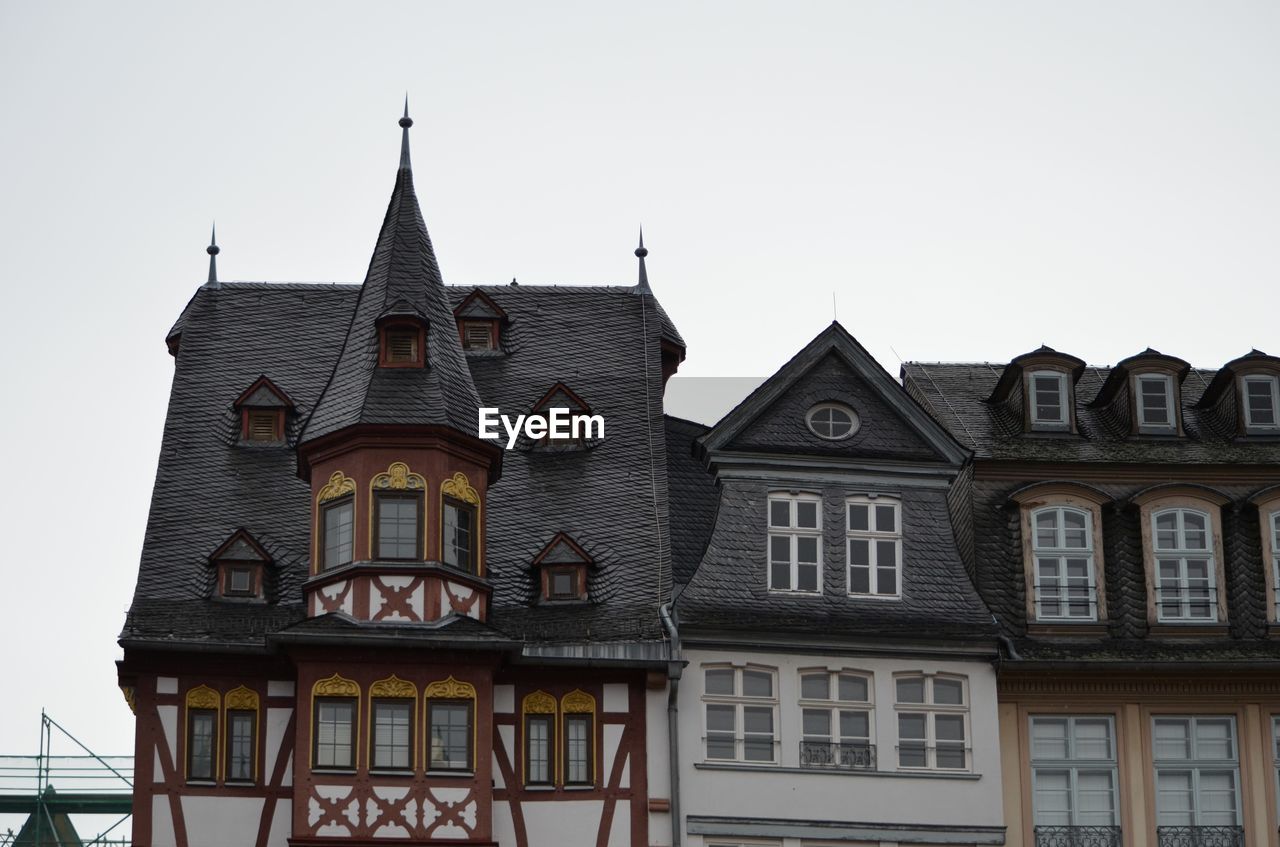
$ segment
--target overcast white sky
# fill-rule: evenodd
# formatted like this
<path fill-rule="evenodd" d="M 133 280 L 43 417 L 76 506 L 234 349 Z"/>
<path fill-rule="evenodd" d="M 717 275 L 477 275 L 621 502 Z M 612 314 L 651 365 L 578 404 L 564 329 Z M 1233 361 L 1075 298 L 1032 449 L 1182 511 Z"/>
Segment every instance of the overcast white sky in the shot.
<path fill-rule="evenodd" d="M 683 376 L 769 374 L 831 320 L 833 292 L 841 320 L 895 375 L 901 358 L 1006 360 L 1043 342 L 1105 365 L 1150 345 L 1211 368 L 1254 347 L 1276 351 L 1280 202 L 1280 6 L 1272 2 L 753 2 L 77 3 L 0 1 L 0 282 L 3 286 L 2 385 L 4 584 L 0 604 L 6 690 L 0 701 L 0 752 L 34 751 L 41 705 L 99 749 L 128 752 L 133 724 L 114 682 L 115 640 L 132 592 L 172 368 L 162 337 L 205 273 L 209 221 L 217 218 L 223 280 L 361 281 L 394 179 L 403 93 L 410 92 L 416 184 L 447 282 L 633 283 L 636 224 L 644 222 L 652 285 L 690 344 Z"/>

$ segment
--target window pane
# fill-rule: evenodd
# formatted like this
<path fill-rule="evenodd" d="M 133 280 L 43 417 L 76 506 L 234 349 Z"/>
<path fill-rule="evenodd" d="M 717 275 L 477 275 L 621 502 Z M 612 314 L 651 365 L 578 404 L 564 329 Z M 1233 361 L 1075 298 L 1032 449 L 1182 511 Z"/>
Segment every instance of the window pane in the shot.
<path fill-rule="evenodd" d="M 790 562 L 790 536 L 780 535 L 770 535 L 770 558 L 772 562 Z"/>
<path fill-rule="evenodd" d="M 776 527 L 790 527 L 790 505 L 788 501 L 782 500 L 771 500 L 769 503 L 770 525 Z"/>
<path fill-rule="evenodd" d="M 591 746 L 590 739 L 591 719 L 584 715 L 571 715 L 566 720 L 566 781 L 575 784 L 585 784 L 591 782 Z"/>
<path fill-rule="evenodd" d="M 1071 824 L 1071 807 L 1070 772 L 1063 770 L 1052 770 L 1036 769 L 1034 773 L 1034 820 L 1036 825 L 1049 826 L 1065 826 Z"/>
<path fill-rule="evenodd" d="M 1155 758 L 1159 760 L 1191 759 L 1190 735 L 1188 722 L 1183 719 L 1157 719 L 1154 723 L 1154 736 Z"/>
<path fill-rule="evenodd" d="M 831 713 L 827 710 L 804 709 L 802 713 L 802 731 L 806 739 L 819 740 L 825 740 L 830 738 L 831 730 Z"/>
<path fill-rule="evenodd" d="M 842 674 L 838 678 L 838 695 L 840 700 L 864 702 L 868 700 L 868 680 L 864 677 Z"/>
<path fill-rule="evenodd" d="M 776 562 L 770 565 L 770 587 L 777 590 L 791 590 L 790 571 L 790 565 L 786 562 Z"/>
<path fill-rule="evenodd" d="M 189 728 L 188 778 L 192 779 L 213 780 L 215 712 L 208 710 L 193 710 L 188 715 Z"/>
<path fill-rule="evenodd" d="M 772 675 L 767 672 L 744 670 L 742 674 L 743 686 L 743 695 L 749 697 L 772 697 Z"/>
<path fill-rule="evenodd" d="M 736 708 L 732 706 L 711 704 L 706 706 L 707 726 L 709 732 L 734 732 L 736 728 Z"/>
<path fill-rule="evenodd" d="M 849 556 L 851 565 L 861 567 L 867 567 L 870 563 L 870 542 L 866 539 L 853 538 L 849 540 Z"/>
<path fill-rule="evenodd" d="M 849 591 L 852 593 L 870 593 L 870 569 L 867 567 L 852 566 L 849 570 Z"/>
<path fill-rule="evenodd" d="M 811 536 L 800 536 L 796 538 L 797 561 L 803 563 L 816 563 L 818 554 L 818 538 Z"/>
<path fill-rule="evenodd" d="M 1087 523 L 1086 517 L 1083 513 L 1064 510 L 1063 515 L 1064 538 L 1062 546 L 1072 549 L 1085 549 L 1089 546 L 1088 542 Z"/>
<path fill-rule="evenodd" d="M 1111 740 L 1111 727 L 1109 721 L 1102 719 L 1076 719 L 1074 726 L 1074 737 L 1075 757 L 1079 759 L 1097 759 L 1108 760 L 1114 758 Z"/>
<path fill-rule="evenodd" d="M 886 595 L 892 595 L 898 593 L 897 580 L 897 572 L 895 567 L 879 567 L 877 570 L 877 580 L 876 593 Z"/>
<path fill-rule="evenodd" d="M 1196 735 L 1195 754 L 1198 760 L 1235 760 L 1235 754 L 1232 739 L 1232 722 L 1228 719 L 1201 719 L 1196 720 Z"/>
<path fill-rule="evenodd" d="M 937 714 L 935 718 L 935 736 L 939 742 L 946 741 L 965 741 L 964 719 L 963 715 Z"/>
<path fill-rule="evenodd" d="M 1068 758 L 1067 726 L 1069 722 L 1065 719 L 1036 717 L 1032 721 L 1031 727 L 1032 757 L 1036 759 L 1061 760 Z"/>
<path fill-rule="evenodd" d="M 407 769 L 411 767 L 410 760 L 411 743 L 410 738 L 412 702 L 374 702 L 374 721 L 373 766 L 377 768 Z"/>
<path fill-rule="evenodd" d="M 470 758 L 470 745 L 472 733 L 470 703 L 433 702 L 429 705 L 430 719 L 430 768 L 440 770 L 470 770 L 472 766 Z"/>
<path fill-rule="evenodd" d="M 939 743 L 935 752 L 935 759 L 938 769 L 961 769 L 966 768 L 967 752 L 961 744 Z"/>
<path fill-rule="evenodd" d="M 1077 773 L 1078 812 L 1078 823 L 1082 825 L 1105 826 L 1116 825 L 1114 778 L 1114 772 L 1109 770 L 1081 771 Z"/>
<path fill-rule="evenodd" d="M 882 568 L 892 568 L 896 567 L 897 555 L 897 541 L 880 540 L 876 542 L 876 557 L 877 565 Z"/>
<path fill-rule="evenodd" d="M 899 740 L 919 740 L 923 741 L 926 737 L 926 715 L 921 713 L 899 713 L 898 718 Z"/>
<path fill-rule="evenodd" d="M 801 697 L 805 699 L 830 699 L 830 676 L 827 672 L 817 673 L 805 674 L 801 675 Z"/>
<path fill-rule="evenodd" d="M 840 711 L 840 733 L 843 739 L 869 739 L 869 713 L 860 711 Z"/>
<path fill-rule="evenodd" d="M 817 528 L 817 502 L 806 500 L 796 501 L 796 511 L 797 521 L 796 526 L 802 528 Z"/>
<path fill-rule="evenodd" d="M 353 528 L 353 502 L 348 501 L 327 507 L 324 511 L 324 551 L 323 566 L 328 569 L 352 562 Z"/>
<path fill-rule="evenodd" d="M 896 507 L 878 505 L 875 510 L 876 514 L 876 529 L 880 532 L 896 532 Z"/>
<path fill-rule="evenodd" d="M 705 670 L 705 689 L 707 694 L 734 695 L 734 670 L 727 668 L 716 668 Z"/>
<path fill-rule="evenodd" d="M 1035 514 L 1036 530 L 1036 546 L 1042 548 L 1058 548 L 1058 529 L 1059 509 L 1041 511 Z"/>
<path fill-rule="evenodd" d="M 1193 813 L 1194 805 L 1192 787 L 1192 774 L 1188 771 L 1174 771 L 1161 769 L 1157 771 L 1156 778 L 1157 826 L 1185 826 L 1194 824 Z"/>
<path fill-rule="evenodd" d="M 901 703 L 924 703 L 924 677 L 904 677 L 896 680 L 897 701 Z"/>
<path fill-rule="evenodd" d="M 869 506 L 865 504 L 848 504 L 848 528 L 852 531 L 865 531 L 869 529 Z"/>
<path fill-rule="evenodd" d="M 1236 776 L 1235 771 L 1221 770 L 1200 770 L 1198 777 L 1198 803 L 1200 824 L 1210 826 L 1233 826 L 1239 823 L 1236 812 L 1237 803 L 1235 782 Z"/>
<path fill-rule="evenodd" d="M 229 714 L 228 726 L 229 742 L 227 773 L 227 780 L 248 781 L 253 780 L 253 750 L 255 713 L 235 711 Z"/>
<path fill-rule="evenodd" d="M 954 705 L 959 705 L 963 703 L 963 683 L 959 680 L 943 678 L 934 678 L 933 683 L 933 702 L 937 704 Z"/>
<path fill-rule="evenodd" d="M 744 731 L 744 758 L 749 761 L 773 761 L 773 708 L 743 707 Z"/>
<path fill-rule="evenodd" d="M 814 592 L 818 590 L 818 570 L 816 564 L 808 564 L 802 563 L 797 566 L 797 590 Z"/>

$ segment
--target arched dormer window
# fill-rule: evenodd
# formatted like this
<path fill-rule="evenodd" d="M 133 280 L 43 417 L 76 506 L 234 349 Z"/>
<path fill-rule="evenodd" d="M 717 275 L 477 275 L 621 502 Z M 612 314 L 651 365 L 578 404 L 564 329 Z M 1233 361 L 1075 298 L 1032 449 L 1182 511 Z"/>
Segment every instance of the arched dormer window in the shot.
<path fill-rule="evenodd" d="M 1227 614 L 1222 548 L 1221 507 L 1229 500 L 1218 492 L 1197 486 L 1158 486 L 1140 493 L 1132 499 L 1140 509 L 1148 598 L 1148 619 L 1151 624 L 1176 626 L 1221 624 L 1226 622 Z"/>
<path fill-rule="evenodd" d="M 1048 626 L 1087 624 L 1106 620 L 1106 599 L 1102 547 L 1101 506 L 1110 499 L 1097 489 L 1071 482 L 1045 482 L 1028 486 L 1015 492 L 1010 498 L 1020 509 L 1023 545 L 1023 565 L 1026 589 L 1028 623 Z"/>
<path fill-rule="evenodd" d="M 1085 367 L 1083 360 L 1043 345 L 1034 351 L 1015 357 L 1004 370 L 987 402 L 1005 409 L 1012 415 L 1020 415 L 1024 432 L 1076 432 L 1076 421 L 1074 388 Z"/>
<path fill-rule="evenodd" d="M 1247 354 L 1225 364 L 1214 376 L 1195 407 L 1209 412 L 1212 419 L 1223 422 L 1233 431 L 1228 434 L 1243 436 L 1280 436 L 1280 357 L 1274 357 L 1255 349 Z"/>
<path fill-rule="evenodd" d="M 1097 395 L 1089 406 L 1104 410 L 1132 435 L 1179 436 L 1184 434 L 1181 391 L 1181 385 L 1190 371 L 1190 365 L 1185 361 L 1149 348 L 1140 353 L 1122 360 L 1111 369 Z"/>
<path fill-rule="evenodd" d="M 285 440 L 285 429 L 286 417 L 295 407 L 287 394 L 263 374 L 240 394 L 233 404 L 240 421 L 240 442 L 247 444 L 282 444 Z"/>

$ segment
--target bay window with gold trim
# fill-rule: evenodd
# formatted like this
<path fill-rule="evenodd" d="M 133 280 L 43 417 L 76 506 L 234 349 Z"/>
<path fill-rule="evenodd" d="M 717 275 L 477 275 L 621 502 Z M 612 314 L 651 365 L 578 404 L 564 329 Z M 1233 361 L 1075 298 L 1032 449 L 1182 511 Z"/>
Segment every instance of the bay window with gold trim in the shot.
<path fill-rule="evenodd" d="M 399 679 L 394 675 L 372 683 L 369 688 L 370 718 L 369 769 L 382 772 L 412 772 L 415 767 L 415 735 L 417 692 L 413 684 Z"/>

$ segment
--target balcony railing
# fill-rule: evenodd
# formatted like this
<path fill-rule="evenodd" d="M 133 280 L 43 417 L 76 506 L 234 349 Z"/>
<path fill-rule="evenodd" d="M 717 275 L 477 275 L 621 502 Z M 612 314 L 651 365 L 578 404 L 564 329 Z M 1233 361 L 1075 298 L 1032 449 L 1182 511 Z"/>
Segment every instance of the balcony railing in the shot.
<path fill-rule="evenodd" d="M 1121 829 L 1117 826 L 1036 826 L 1034 830 L 1036 847 L 1121 847 Z"/>
<path fill-rule="evenodd" d="M 800 766 L 806 768 L 825 768 L 871 770 L 876 768 L 876 752 L 875 745 L 861 742 L 841 743 L 810 741 L 800 741 Z"/>
<path fill-rule="evenodd" d="M 1244 847 L 1244 831 L 1242 826 L 1158 826 L 1157 831 L 1159 847 Z"/>

